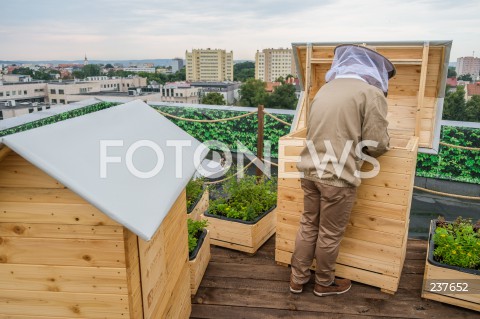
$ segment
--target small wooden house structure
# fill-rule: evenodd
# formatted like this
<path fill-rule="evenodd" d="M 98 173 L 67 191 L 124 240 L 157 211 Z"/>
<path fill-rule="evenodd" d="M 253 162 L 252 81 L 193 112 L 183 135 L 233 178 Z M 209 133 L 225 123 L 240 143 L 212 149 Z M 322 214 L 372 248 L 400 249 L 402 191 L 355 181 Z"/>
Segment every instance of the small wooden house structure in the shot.
<path fill-rule="evenodd" d="M 201 144 L 140 100 L 60 122 L 3 137 L 0 152 L 0 318 L 189 318 L 191 308 L 186 216 L 186 198 L 184 188 L 196 169 L 192 159 L 195 149 Z M 183 147 L 183 162 L 176 158 L 176 149 L 166 144 L 168 140 L 190 141 L 191 146 Z M 182 165 L 182 177 L 176 175 L 176 165 Z M 32 115 L 14 121 L 28 122 Z M 158 164 L 163 158 L 163 167 L 158 171 Z M 147 172 L 158 172 L 148 177 Z"/>
<path fill-rule="evenodd" d="M 417 155 L 417 151 L 434 153 L 438 151 L 441 119 L 451 41 L 427 41 L 421 42 L 387 43 L 366 43 L 368 47 L 374 49 L 391 60 L 397 69 L 397 75 L 389 81 L 388 105 L 389 109 L 388 115 L 391 150 L 379 158 L 380 172 L 375 178 L 363 179 L 357 193 L 357 198 L 337 261 L 336 272 L 338 276 L 378 287 L 387 292 L 393 293 L 397 290 L 405 258 L 408 235 L 409 219 Z M 300 186 L 299 174 L 296 168 L 300 153 L 305 146 L 306 128 L 306 117 L 313 98 L 325 82 L 325 74 L 330 68 L 334 54 L 334 48 L 341 43 L 305 43 L 292 45 L 303 92 L 290 134 L 280 139 L 279 146 L 279 168 L 276 252 L 276 262 L 283 264 L 290 264 L 295 238 L 303 208 L 303 192 Z M 361 170 L 370 171 L 374 168 L 366 162 Z"/>

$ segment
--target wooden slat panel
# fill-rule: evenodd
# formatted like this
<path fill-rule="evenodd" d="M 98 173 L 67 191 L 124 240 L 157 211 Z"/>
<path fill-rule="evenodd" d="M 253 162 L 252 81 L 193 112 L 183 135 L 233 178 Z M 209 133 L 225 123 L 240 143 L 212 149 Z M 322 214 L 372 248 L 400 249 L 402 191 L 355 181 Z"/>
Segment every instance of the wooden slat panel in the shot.
<path fill-rule="evenodd" d="M 159 307 L 163 311 L 156 312 L 156 318 L 177 319 L 185 319 L 189 318 L 191 310 L 190 285 L 189 287 L 189 276 L 179 276 L 174 287 L 170 290 L 172 291 L 169 301 L 163 300 Z M 188 272 L 188 266 L 186 263 L 185 266 L 181 269 L 181 273 Z"/>
<path fill-rule="evenodd" d="M 357 191 L 357 198 L 362 199 L 372 200 L 385 203 L 390 203 L 400 205 L 407 205 L 409 196 L 412 194 L 408 191 L 401 190 L 383 187 L 374 186 L 368 185 L 361 185 Z"/>
<path fill-rule="evenodd" d="M 123 231 L 121 226 L 100 226 L 78 225 L 46 224 L 5 223 L 0 223 L 0 237 L 6 236 L 19 237 L 42 238 L 86 239 L 123 240 Z"/>
<path fill-rule="evenodd" d="M 190 280 L 190 284 L 191 296 L 195 295 L 197 291 L 209 262 L 211 257 L 210 242 L 210 236 L 208 231 L 201 246 L 201 247 L 195 259 L 189 261 Z"/>
<path fill-rule="evenodd" d="M 0 163 L 0 187 L 26 187 L 49 188 L 64 188 L 64 186 L 57 181 L 46 174 L 40 170 L 32 166 L 11 165 L 7 166 Z"/>
<path fill-rule="evenodd" d="M 374 243 L 395 247 L 401 247 L 403 243 L 405 228 L 405 222 L 390 220 L 382 218 L 367 216 L 363 214 L 352 214 L 345 233 L 345 237 L 362 240 Z M 277 236 L 289 239 L 294 240 L 299 227 L 299 224 L 301 216 L 300 214 L 293 215 L 286 212 L 279 212 L 279 215 L 277 219 Z M 373 218 L 373 221 L 368 218 Z"/>
<path fill-rule="evenodd" d="M 143 319 L 143 306 L 141 286 L 141 281 L 139 260 L 138 241 L 138 236 L 125 228 L 123 229 L 124 241 L 124 245 L 126 264 L 126 280 L 128 291 L 129 314 L 131 319 Z"/>
<path fill-rule="evenodd" d="M 42 203 L 3 202 L 2 201 L 0 211 L 1 221 L 8 223 L 41 223 L 71 225 L 104 225 L 117 226 L 120 225 L 91 205 L 87 204 L 64 204 Z"/>
<path fill-rule="evenodd" d="M 355 204 L 352 210 L 352 213 L 362 213 L 367 212 L 370 214 L 377 216 L 382 216 L 388 218 L 401 220 L 405 220 L 406 210 L 406 206 L 390 203 L 381 202 L 374 200 L 359 198 L 357 197 Z"/>
<path fill-rule="evenodd" d="M 28 188 L 15 187 L 15 188 L 4 187 L 0 187 L 0 202 L 23 202 L 40 203 L 73 204 L 86 204 L 86 201 L 68 189 Z"/>
<path fill-rule="evenodd" d="M 34 264 L 35 265 L 12 264 L 0 264 L 0 290 L 9 290 L 32 291 L 45 292 L 43 291 L 82 293 L 127 295 L 128 293 L 125 268 L 82 267 L 66 266 L 49 266 Z"/>
<path fill-rule="evenodd" d="M 35 265 L 53 265 L 97 267 L 125 267 L 125 261 L 123 241 L 89 240 L 67 239 L 56 239 L 44 238 L 40 240 L 36 238 L 0 237 L 0 263 L 28 264 Z"/>
<path fill-rule="evenodd" d="M 188 261 L 187 229 L 186 218 L 186 199 L 185 192 L 182 192 L 152 239 L 148 242 L 138 239 L 142 284 L 144 315 L 147 318 L 156 318 L 165 310 L 164 301 L 173 304 L 180 302 L 170 299 L 173 292 L 174 285 L 179 276 L 189 277 L 187 260 Z M 190 297 L 189 289 L 187 292 Z"/>
<path fill-rule="evenodd" d="M 59 317 L 69 317 L 99 319 L 112 318 L 112 319 L 128 317 L 128 298 L 121 295 L 95 294 L 66 293 L 54 292 L 46 292 L 9 290 L 0 290 L 0 314 L 7 315 L 26 315 L 35 316 L 39 314 L 50 318 Z"/>
<path fill-rule="evenodd" d="M 352 280 L 370 285 L 375 286 L 393 291 L 397 290 L 399 278 L 393 276 L 385 275 L 361 269 L 343 265 L 337 263 L 335 268 L 335 272 L 337 276 L 347 278 Z M 275 260 L 280 263 L 289 264 L 290 262 L 292 253 L 275 249 Z"/>

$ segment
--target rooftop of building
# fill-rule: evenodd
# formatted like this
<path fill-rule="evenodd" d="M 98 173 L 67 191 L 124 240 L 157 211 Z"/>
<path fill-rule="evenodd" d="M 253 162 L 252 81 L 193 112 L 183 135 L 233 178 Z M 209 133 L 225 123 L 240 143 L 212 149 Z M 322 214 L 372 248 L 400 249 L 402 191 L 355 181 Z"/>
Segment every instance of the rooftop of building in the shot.
<path fill-rule="evenodd" d="M 13 107 L 9 101 L 3 101 L 1 102 L 0 103 L 0 110 L 15 110 L 29 108 L 34 108 L 47 106 L 51 106 L 51 104 L 50 103 L 30 102 L 17 102 L 13 105 Z"/>
<path fill-rule="evenodd" d="M 478 82 L 471 84 L 467 84 L 467 95 L 470 96 L 476 95 L 480 95 L 480 82 Z"/>

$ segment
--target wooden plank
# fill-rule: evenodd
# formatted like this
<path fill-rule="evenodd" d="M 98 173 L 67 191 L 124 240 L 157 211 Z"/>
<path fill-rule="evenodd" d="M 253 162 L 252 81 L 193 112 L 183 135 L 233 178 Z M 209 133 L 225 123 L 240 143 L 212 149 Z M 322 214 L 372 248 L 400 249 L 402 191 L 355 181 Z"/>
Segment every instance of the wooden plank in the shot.
<path fill-rule="evenodd" d="M 179 319 L 185 319 L 189 318 L 191 311 L 191 306 L 190 289 L 188 271 L 188 264 L 185 264 L 181 273 L 183 274 L 187 273 L 187 275 L 179 276 L 177 280 L 172 282 L 176 282 L 175 286 L 171 289 L 172 293 L 168 300 L 165 298 L 162 302 L 159 307 L 163 311 L 156 311 L 154 318 Z"/>
<path fill-rule="evenodd" d="M 187 213 L 187 217 L 193 220 L 200 220 L 200 215 L 208 210 L 209 204 L 209 191 L 210 190 L 206 189 L 205 190 L 202 195 L 202 196 L 196 205 L 192 210 L 190 213 Z"/>
<path fill-rule="evenodd" d="M 36 238 L 4 237 L 0 237 L 0 263 L 5 263 L 39 265 L 85 266 L 86 267 L 112 267 L 116 268 L 125 266 L 124 246 L 123 241 L 99 240 L 59 239 L 44 238 L 40 240 Z"/>
<path fill-rule="evenodd" d="M 426 83 L 427 69 L 429 61 L 429 45 L 425 44 L 423 49 L 422 66 L 421 70 L 419 87 L 418 91 L 417 114 L 416 119 L 415 132 L 415 136 L 419 136 L 420 130 L 420 111 L 423 106 L 424 97 L 426 93 Z"/>
<path fill-rule="evenodd" d="M 0 290 L 0 314 L 5 315 L 20 315 L 35 316 L 39 314 L 48 317 L 62 317 L 89 318 L 95 319 L 114 318 L 124 318 L 129 315 L 128 310 L 128 298 L 122 295 L 69 293 L 61 292 L 51 292 L 47 291 L 40 293 L 36 291 L 4 290 Z"/>
<path fill-rule="evenodd" d="M 373 286 L 394 291 L 396 291 L 399 279 L 396 277 L 373 272 L 357 268 L 347 266 L 337 263 L 335 269 L 336 276 L 350 279 L 350 280 L 367 284 Z M 276 249 L 275 253 L 276 261 L 283 263 L 290 264 L 291 257 L 292 253 L 283 251 Z"/>
<path fill-rule="evenodd" d="M 72 225 L 52 224 L 37 224 L 15 223 L 0 223 L 0 237 L 8 236 L 15 237 L 46 238 L 80 239 L 93 239 L 116 240 L 123 240 L 123 229 L 119 226 Z"/>
<path fill-rule="evenodd" d="M 7 187 L 0 187 L 0 202 L 19 202 L 42 203 L 69 204 L 86 204 L 87 202 L 70 190 L 65 188 L 60 189 L 58 188 L 50 189 L 52 188 L 27 188 L 17 187 L 13 188 Z"/>
<path fill-rule="evenodd" d="M 210 241 L 210 236 L 208 230 L 201 247 L 197 254 L 195 259 L 189 261 L 190 283 L 191 296 L 195 295 L 201 282 L 209 262 L 211 258 Z"/>
<path fill-rule="evenodd" d="M 4 146 L 0 148 L 0 163 L 11 153 L 11 149 L 5 146 Z"/>
<path fill-rule="evenodd" d="M 382 187 L 367 185 L 361 185 L 357 191 L 357 198 L 362 199 L 375 201 L 385 203 L 389 203 L 393 204 L 406 206 L 411 195 L 412 194 L 408 191 L 390 188 Z"/>
<path fill-rule="evenodd" d="M 305 109 L 304 120 L 306 124 L 306 126 L 308 125 L 308 121 L 307 121 L 310 111 L 310 105 L 311 101 L 310 97 L 311 93 L 311 78 L 312 74 L 311 65 L 312 49 L 312 45 L 308 43 L 307 47 L 305 64 L 306 62 L 305 71 L 305 96 L 307 97 L 305 103 Z"/>
<path fill-rule="evenodd" d="M 188 260 L 187 230 L 186 219 L 186 199 L 185 192 L 182 192 L 174 204 L 158 230 L 151 240 L 147 242 L 141 239 L 138 240 L 139 248 L 140 267 L 144 313 L 145 318 L 157 318 L 160 313 L 165 309 L 165 302 L 170 302 L 173 304 L 180 301 L 169 300 L 175 285 L 179 276 L 189 277 L 187 260 Z M 190 296 L 189 289 L 187 294 Z"/>
<path fill-rule="evenodd" d="M 1 221 L 8 223 L 33 223 L 50 224 L 73 225 L 82 225 L 99 226 L 103 225 L 118 226 L 119 224 L 108 217 L 90 204 L 67 204 L 45 203 L 4 202 L 2 201 L 0 211 Z"/>
<path fill-rule="evenodd" d="M 0 163 L 0 187 L 24 187 L 47 188 L 65 188 L 62 184 L 39 169 L 29 163 L 18 155 L 14 154 L 16 158 L 15 164 L 7 164 L 5 161 Z M 8 155 L 9 159 L 12 155 Z"/>
<path fill-rule="evenodd" d="M 141 285 L 140 267 L 138 245 L 138 236 L 125 228 L 123 229 L 124 241 L 124 245 L 126 265 L 126 279 L 128 295 L 129 314 L 131 319 L 143 319 L 143 306 Z"/>
<path fill-rule="evenodd" d="M 36 264 L 32 265 L 4 263 L 0 265 L 0 290 L 9 290 L 46 292 L 44 291 L 58 292 L 104 294 L 128 295 L 125 268 L 86 267 L 66 266 L 48 266 Z"/>
<path fill-rule="evenodd" d="M 352 210 L 352 213 L 366 213 L 377 216 L 381 216 L 387 218 L 402 220 L 405 220 L 406 210 L 406 206 L 391 203 L 381 202 L 369 199 L 357 198 L 355 204 Z"/>

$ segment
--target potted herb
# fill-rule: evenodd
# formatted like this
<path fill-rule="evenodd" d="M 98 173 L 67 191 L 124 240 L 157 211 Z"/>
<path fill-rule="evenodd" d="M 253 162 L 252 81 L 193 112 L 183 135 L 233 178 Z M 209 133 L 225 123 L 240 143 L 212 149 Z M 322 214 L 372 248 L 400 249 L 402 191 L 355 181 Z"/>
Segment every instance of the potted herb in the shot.
<path fill-rule="evenodd" d="M 425 269 L 424 282 L 421 297 L 480 311 L 480 221 L 475 224 L 470 220 L 459 217 L 453 222 L 448 222 L 441 218 L 437 220 L 432 220 L 430 228 L 430 236 Z"/>
<path fill-rule="evenodd" d="M 190 180 L 186 187 L 187 206 L 187 210 L 188 218 L 195 220 L 199 220 L 201 213 L 208 209 L 209 201 L 209 192 L 207 187 L 205 187 L 203 178 L 199 178 Z"/>
<path fill-rule="evenodd" d="M 247 176 L 241 179 L 232 178 L 228 179 L 221 189 L 220 196 L 210 201 L 209 208 L 202 217 L 210 222 L 208 227 L 211 232 L 211 238 L 212 244 L 254 254 L 263 243 L 274 234 L 275 230 L 276 215 L 275 211 L 277 199 L 276 184 L 274 180 L 269 180 L 263 179 L 257 180 L 256 176 Z"/>
<path fill-rule="evenodd" d="M 211 256 L 210 251 L 210 238 L 208 230 L 206 228 L 207 224 L 207 220 L 193 220 L 189 218 L 187 221 L 188 225 L 188 234 L 189 256 L 190 282 L 191 294 L 195 295 L 197 291 L 207 267 Z"/>

